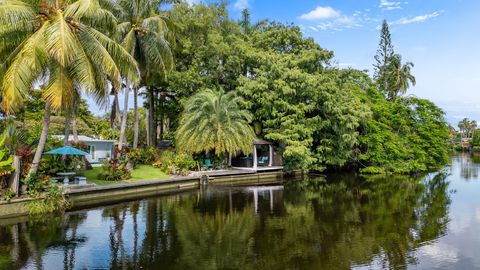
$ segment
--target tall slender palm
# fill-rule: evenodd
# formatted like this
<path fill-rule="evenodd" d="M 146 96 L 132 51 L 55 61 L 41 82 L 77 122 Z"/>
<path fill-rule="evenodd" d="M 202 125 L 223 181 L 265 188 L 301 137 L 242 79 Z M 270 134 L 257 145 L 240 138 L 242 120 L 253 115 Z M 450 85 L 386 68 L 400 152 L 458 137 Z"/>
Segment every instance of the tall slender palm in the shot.
<path fill-rule="evenodd" d="M 49 117 L 49 108 L 56 109 L 69 108 L 73 103 L 80 89 L 93 96 L 99 103 L 106 102 L 108 95 L 108 79 L 114 87 L 119 87 L 122 76 L 136 83 L 138 79 L 139 70 L 133 57 L 120 45 L 101 32 L 113 32 L 116 24 L 116 20 L 113 14 L 101 6 L 108 4 L 106 0 L 80 0 L 76 1 L 54 0 L 0 0 L 0 58 L 4 60 L 0 67 L 0 84 L 2 96 L 2 109 L 8 114 L 12 114 L 21 107 L 27 93 L 35 82 L 40 82 L 45 84 L 43 96 L 47 104 L 45 117 Z M 49 121 L 44 120 L 45 124 L 33 163 L 31 173 L 36 171 L 45 144 Z"/>
<path fill-rule="evenodd" d="M 399 54 L 395 54 L 392 58 L 390 62 L 390 67 L 389 67 L 391 82 L 389 97 L 390 100 L 394 100 L 399 94 L 405 94 L 410 86 L 415 86 L 416 82 L 415 77 L 411 74 L 411 70 L 414 65 L 412 62 L 408 62 L 402 65 L 402 59 Z"/>
<path fill-rule="evenodd" d="M 119 3 L 121 10 L 117 16 L 121 22 L 118 26 L 116 36 L 124 47 L 136 60 L 139 64 L 143 79 L 149 76 L 159 76 L 164 77 L 167 72 L 173 68 L 173 58 L 168 40 L 172 37 L 171 25 L 168 18 L 162 14 L 158 8 L 158 1 L 146 0 L 120 0 Z M 128 96 L 129 86 L 125 88 L 124 98 L 125 98 L 120 136 L 120 147 L 125 143 L 126 139 L 125 133 L 126 129 L 126 122 L 128 111 Z M 134 96 L 134 135 L 133 148 L 137 148 L 139 131 L 138 118 L 138 88 L 133 88 Z"/>
<path fill-rule="evenodd" d="M 252 143 L 255 138 L 255 134 L 249 123 L 252 119 L 252 115 L 246 110 L 241 109 L 240 105 L 242 101 L 241 97 L 235 96 L 234 92 L 224 93 L 211 90 L 205 90 L 193 96 L 186 102 L 184 112 L 181 118 L 179 127 L 176 134 L 176 142 L 179 150 L 193 153 L 205 151 L 215 151 L 216 154 L 224 154 L 229 153 L 235 155 L 241 152 L 246 154 L 252 152 Z"/>

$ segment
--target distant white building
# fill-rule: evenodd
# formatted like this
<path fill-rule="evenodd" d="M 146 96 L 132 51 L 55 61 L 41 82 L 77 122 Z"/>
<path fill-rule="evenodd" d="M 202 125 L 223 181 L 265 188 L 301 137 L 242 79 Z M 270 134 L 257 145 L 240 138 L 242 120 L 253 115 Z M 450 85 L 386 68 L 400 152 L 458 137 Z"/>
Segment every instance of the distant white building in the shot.
<path fill-rule="evenodd" d="M 108 140 L 96 139 L 82 135 L 78 135 L 78 141 L 81 142 L 89 148 L 85 151 L 89 153 L 86 157 L 87 159 L 93 166 L 102 164 L 106 160 L 110 159 L 114 153 L 114 148 L 115 140 Z M 52 137 L 60 140 L 64 140 L 65 135 L 53 135 Z M 73 140 L 73 135 L 69 135 L 69 141 L 72 142 Z"/>

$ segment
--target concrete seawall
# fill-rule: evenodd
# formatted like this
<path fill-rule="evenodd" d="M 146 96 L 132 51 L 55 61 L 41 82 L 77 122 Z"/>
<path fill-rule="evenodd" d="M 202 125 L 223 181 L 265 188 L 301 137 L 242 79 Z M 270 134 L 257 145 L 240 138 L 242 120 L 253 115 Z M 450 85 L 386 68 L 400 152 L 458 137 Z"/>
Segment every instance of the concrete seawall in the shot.
<path fill-rule="evenodd" d="M 190 177 L 180 177 L 163 180 L 154 180 L 125 184 L 116 184 L 101 186 L 78 187 L 67 191 L 66 194 L 72 205 L 71 210 L 81 209 L 106 204 L 110 204 L 156 196 L 199 189 L 201 185 L 205 184 L 217 186 L 241 186 L 258 185 L 279 184 L 283 183 L 285 175 L 282 171 L 263 172 L 259 173 L 246 171 L 245 172 L 231 171 L 233 172 L 226 171 L 221 173 L 204 174 Z M 25 204 L 33 199 L 28 198 L 26 199 L 17 199 L 10 202 L 0 202 L 0 219 L 16 217 L 28 215 L 28 210 Z M 299 171 L 289 174 L 289 177 L 300 177 L 304 174 Z"/>

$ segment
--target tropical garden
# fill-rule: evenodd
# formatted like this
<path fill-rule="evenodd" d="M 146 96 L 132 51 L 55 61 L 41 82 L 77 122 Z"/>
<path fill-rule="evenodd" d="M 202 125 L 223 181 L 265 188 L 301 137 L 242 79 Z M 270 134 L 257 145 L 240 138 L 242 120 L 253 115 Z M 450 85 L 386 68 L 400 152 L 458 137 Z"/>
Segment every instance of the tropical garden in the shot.
<path fill-rule="evenodd" d="M 78 134 L 117 141 L 114 156 L 91 176 L 106 181 L 122 181 L 131 178 L 137 168 L 147 168 L 163 174 L 187 174 L 191 170 L 201 169 L 206 153 L 214 157 L 216 167 L 225 167 L 228 155 L 251 154 L 253 140 L 260 138 L 273 142 L 281 154 L 285 170 L 335 171 L 348 170 L 371 174 L 401 173 L 406 174 L 431 171 L 448 163 L 449 129 L 442 110 L 431 102 L 408 94 L 408 89 L 416 83 L 411 62 L 405 62 L 394 48 L 387 22 L 383 23 L 378 50 L 373 62 L 373 77 L 366 71 L 340 68 L 335 65 L 334 53 L 304 35 L 298 26 L 270 21 L 251 22 L 249 11 L 244 10 L 240 21 L 230 19 L 225 2 L 191 5 L 184 1 L 140 0 L 77 0 L 0 0 L 0 48 L 1 132 L 0 167 L 7 198 L 19 193 L 19 182 L 30 191 L 41 189 L 44 183 L 64 166 L 87 167 L 83 159 L 45 156 L 44 152 L 58 146 L 72 144 L 81 149 Z M 167 150 L 158 150 L 166 140 L 170 146 Z M 64 134 L 64 141 L 56 140 L 52 135 Z M 73 143 L 67 139 L 73 134 Z M 99 117 L 98 111 L 107 112 Z"/>

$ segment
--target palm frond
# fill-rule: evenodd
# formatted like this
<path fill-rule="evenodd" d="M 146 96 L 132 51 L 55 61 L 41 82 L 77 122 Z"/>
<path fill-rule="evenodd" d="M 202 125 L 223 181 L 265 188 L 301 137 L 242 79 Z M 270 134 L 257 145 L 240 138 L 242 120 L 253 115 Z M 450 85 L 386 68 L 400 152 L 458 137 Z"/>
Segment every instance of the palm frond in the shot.
<path fill-rule="evenodd" d="M 26 21 L 30 21 L 34 20 L 37 14 L 35 11 L 34 7 L 23 1 L 15 0 L 0 0 L 0 25 L 16 24 L 17 23 Z"/>
<path fill-rule="evenodd" d="M 73 81 L 68 77 L 68 73 L 66 69 L 60 65 L 54 64 L 51 69 L 49 81 L 43 93 L 43 96 L 46 101 L 51 104 L 52 109 L 58 110 L 72 106 L 76 96 Z"/>
<path fill-rule="evenodd" d="M 67 6 L 65 10 L 65 17 L 70 17 L 90 26 L 110 31 L 114 30 L 116 25 L 116 18 L 111 11 L 102 8 L 98 0 L 79 0 Z"/>
<path fill-rule="evenodd" d="M 86 26 L 81 26 L 81 35 L 88 36 L 92 40 L 93 38 L 95 44 L 100 45 L 110 56 L 117 69 L 119 70 L 121 75 L 128 79 L 133 85 L 137 85 L 139 81 L 139 75 L 140 73 L 136 62 L 134 58 L 120 45 L 105 35 L 94 29 Z M 105 68 L 105 70 L 111 70 L 112 66 L 108 68 Z M 108 75 L 114 75 L 113 73 Z M 116 77 L 115 75 L 110 77 Z"/>
<path fill-rule="evenodd" d="M 12 57 L 5 62 L 0 69 L 0 74 L 2 81 L 2 92 L 3 96 L 2 103 L 3 110 L 7 113 L 13 113 L 22 105 L 27 92 L 30 90 L 33 83 L 45 69 L 48 58 L 44 45 L 45 43 L 45 38 L 44 34 L 50 23 L 46 22 L 40 29 L 31 36 L 12 54 Z"/>
<path fill-rule="evenodd" d="M 46 29 L 45 35 L 47 39 L 46 47 L 52 58 L 56 60 L 59 64 L 65 67 L 71 64 L 71 63 L 75 57 L 78 50 L 76 46 L 76 37 L 75 35 L 66 21 L 63 12 L 57 11 L 56 15 Z"/>
<path fill-rule="evenodd" d="M 216 92 L 211 90 L 205 90 L 192 97 L 187 101 L 181 118 L 179 127 L 176 133 L 176 141 L 180 151 L 184 151 L 192 153 L 206 151 L 214 151 L 218 154 L 230 153 L 235 154 L 242 152 L 246 154 L 252 152 L 252 143 L 255 137 L 253 130 L 249 124 L 252 117 L 248 111 L 240 109 L 239 104 L 241 98 L 237 97 L 232 93 L 225 94 Z"/>

